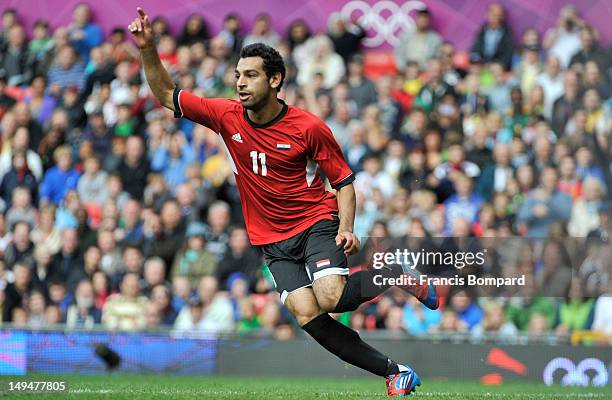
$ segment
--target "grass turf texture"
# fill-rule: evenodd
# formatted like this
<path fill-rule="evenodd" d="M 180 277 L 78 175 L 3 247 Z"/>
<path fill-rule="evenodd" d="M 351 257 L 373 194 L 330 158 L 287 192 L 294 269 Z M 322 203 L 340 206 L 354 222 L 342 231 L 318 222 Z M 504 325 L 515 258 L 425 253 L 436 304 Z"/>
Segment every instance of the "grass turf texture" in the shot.
<path fill-rule="evenodd" d="M 37 375 L 22 377 L 0 377 L 0 397 L 15 399 L 35 398 L 40 399 L 114 399 L 146 400 L 161 399 L 167 400 L 184 399 L 247 399 L 252 400 L 287 399 L 387 399 L 384 380 L 372 378 L 321 379 L 317 378 L 291 378 L 183 376 L 114 374 L 110 375 Z M 612 399 L 612 385 L 605 388 L 570 388 L 558 386 L 547 387 L 542 384 L 508 383 L 497 386 L 483 386 L 474 382 L 446 381 L 426 380 L 409 399 L 467 399 L 528 399 L 532 400 L 549 399 Z M 65 381 L 68 388 L 68 392 L 56 393 L 30 393 L 8 392 L 8 381 Z"/>

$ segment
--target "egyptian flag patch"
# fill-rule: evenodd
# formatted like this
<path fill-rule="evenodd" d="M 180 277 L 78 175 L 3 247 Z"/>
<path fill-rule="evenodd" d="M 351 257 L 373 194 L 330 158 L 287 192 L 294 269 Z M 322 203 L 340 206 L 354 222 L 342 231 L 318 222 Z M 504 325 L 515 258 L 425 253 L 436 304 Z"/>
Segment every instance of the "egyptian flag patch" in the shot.
<path fill-rule="evenodd" d="M 316 262 L 316 268 L 322 268 L 330 265 L 331 264 L 330 259 L 324 259 Z"/>
<path fill-rule="evenodd" d="M 289 150 L 291 149 L 291 145 L 289 144 L 277 144 L 277 149 L 282 150 Z"/>

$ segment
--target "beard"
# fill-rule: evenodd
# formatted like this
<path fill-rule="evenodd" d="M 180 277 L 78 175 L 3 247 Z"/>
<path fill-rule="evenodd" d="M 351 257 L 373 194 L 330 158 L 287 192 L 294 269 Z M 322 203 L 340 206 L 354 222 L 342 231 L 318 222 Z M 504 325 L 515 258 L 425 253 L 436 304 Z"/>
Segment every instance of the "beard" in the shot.
<path fill-rule="evenodd" d="M 241 103 L 246 110 L 257 111 L 261 110 L 265 105 L 266 101 L 265 102 L 266 97 L 264 96 L 258 98 L 254 97 L 251 93 L 251 96 L 245 101 L 241 101 Z"/>

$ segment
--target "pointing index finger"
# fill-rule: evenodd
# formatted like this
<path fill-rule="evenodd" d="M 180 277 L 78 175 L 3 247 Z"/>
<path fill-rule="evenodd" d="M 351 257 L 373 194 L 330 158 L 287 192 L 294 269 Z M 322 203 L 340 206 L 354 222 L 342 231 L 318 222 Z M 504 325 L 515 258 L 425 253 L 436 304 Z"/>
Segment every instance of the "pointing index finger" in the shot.
<path fill-rule="evenodd" d="M 140 17 L 144 19 L 147 15 L 144 10 L 140 7 L 137 7 L 137 11 L 140 16 Z"/>

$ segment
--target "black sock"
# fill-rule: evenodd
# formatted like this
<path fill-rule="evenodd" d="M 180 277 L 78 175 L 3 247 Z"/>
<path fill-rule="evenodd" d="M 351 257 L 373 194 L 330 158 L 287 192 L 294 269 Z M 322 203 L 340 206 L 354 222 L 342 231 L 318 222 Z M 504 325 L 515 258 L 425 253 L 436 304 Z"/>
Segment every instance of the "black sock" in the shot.
<path fill-rule="evenodd" d="M 362 341 L 358 333 L 337 321 L 327 314 L 321 314 L 303 326 L 302 329 L 315 339 L 320 345 L 341 359 L 353 365 L 368 371 L 376 375 L 385 376 L 398 373 L 399 369 L 396 363 L 366 343 Z"/>
<path fill-rule="evenodd" d="M 398 278 L 403 272 L 401 266 L 397 265 L 392 265 L 378 270 L 373 270 L 367 269 L 359 271 L 349 276 L 343 292 L 334 311 L 337 313 L 356 310 L 362 303 L 372 300 L 392 286 L 390 285 L 376 285 L 374 277 L 378 274 L 384 278 Z"/>

